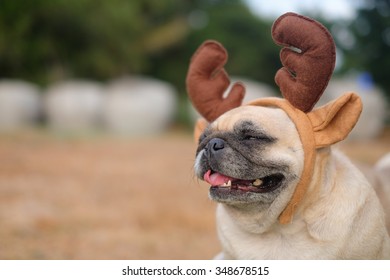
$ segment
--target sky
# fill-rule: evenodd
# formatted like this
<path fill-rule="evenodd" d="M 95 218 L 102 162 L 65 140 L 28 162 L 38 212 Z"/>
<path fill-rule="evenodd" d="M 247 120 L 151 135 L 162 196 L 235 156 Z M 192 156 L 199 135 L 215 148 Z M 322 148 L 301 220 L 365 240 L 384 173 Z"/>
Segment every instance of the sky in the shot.
<path fill-rule="evenodd" d="M 275 0 L 271 1 L 267 0 L 246 0 L 249 6 L 255 14 L 265 17 L 273 19 L 286 12 L 295 12 L 303 14 L 306 12 L 315 13 L 321 13 L 326 18 L 330 20 L 335 19 L 353 19 L 355 16 L 355 9 L 360 1 L 352 0 L 304 0 Z"/>

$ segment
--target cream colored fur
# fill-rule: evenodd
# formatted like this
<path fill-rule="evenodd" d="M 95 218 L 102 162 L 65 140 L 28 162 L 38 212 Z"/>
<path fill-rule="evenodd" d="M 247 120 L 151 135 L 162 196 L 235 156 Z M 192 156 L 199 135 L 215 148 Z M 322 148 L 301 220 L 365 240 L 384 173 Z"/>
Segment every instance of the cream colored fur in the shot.
<path fill-rule="evenodd" d="M 260 227 L 266 216 L 261 213 L 254 213 L 247 215 L 237 212 L 222 204 L 218 205 L 217 214 L 218 233 L 223 247 L 223 258 L 228 259 L 390 259 L 390 240 L 384 225 L 384 214 L 376 194 L 359 170 L 355 168 L 347 158 L 337 151 L 323 149 L 317 154 L 314 176 L 307 196 L 291 224 L 281 226 L 276 220 L 273 224 L 261 229 L 261 233 L 251 233 L 247 228 Z"/>
<path fill-rule="evenodd" d="M 222 253 L 216 258 L 229 259 L 390 259 L 390 240 L 385 224 L 384 211 L 375 191 L 361 172 L 342 154 L 342 153 L 330 147 L 317 150 L 313 176 L 307 192 L 294 215 L 293 221 L 289 224 L 279 224 L 278 217 L 288 203 L 297 182 L 291 181 L 268 208 L 251 206 L 246 209 L 220 203 L 217 208 L 217 228 L 222 247 Z M 303 155 L 299 150 L 301 144 L 293 125 L 284 112 L 278 109 L 272 111 L 273 121 L 266 121 L 269 109 L 248 107 L 244 109 L 240 107 L 222 116 L 210 126 L 218 130 L 229 130 L 237 120 L 244 116 L 257 121 L 268 131 L 273 131 L 280 139 L 277 146 L 265 152 L 264 157 L 285 157 L 286 147 L 296 152 L 296 162 L 291 165 L 294 170 L 300 170 Z M 254 116 L 254 110 L 262 110 L 260 115 Z"/>

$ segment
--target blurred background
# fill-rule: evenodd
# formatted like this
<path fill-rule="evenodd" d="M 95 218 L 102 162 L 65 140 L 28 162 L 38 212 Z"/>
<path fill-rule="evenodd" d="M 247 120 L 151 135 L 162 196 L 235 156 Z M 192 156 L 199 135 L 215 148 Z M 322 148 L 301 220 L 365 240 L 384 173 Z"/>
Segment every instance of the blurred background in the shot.
<path fill-rule="evenodd" d="M 273 21 L 281 14 L 290 11 L 313 17 L 324 24 L 331 31 L 337 46 L 337 61 L 334 75 L 319 104 L 323 104 L 348 91 L 354 91 L 362 97 L 364 108 L 360 121 L 347 141 L 339 146 L 366 171 L 390 150 L 389 108 L 390 92 L 390 0 L 295 1 L 215 0 L 29 0 L 1 0 L 0 5 L 0 259 L 209 259 L 219 252 L 219 244 L 215 233 L 214 204 L 207 199 L 208 187 L 194 177 L 192 166 L 196 148 L 191 132 L 197 114 L 188 101 L 185 89 L 185 78 L 189 61 L 194 51 L 205 39 L 219 40 L 230 53 L 226 68 L 233 80 L 243 80 L 247 87 L 247 100 L 265 96 L 280 96 L 273 79 L 276 72 L 281 66 L 279 59 L 280 48 L 273 43 L 270 32 Z"/>

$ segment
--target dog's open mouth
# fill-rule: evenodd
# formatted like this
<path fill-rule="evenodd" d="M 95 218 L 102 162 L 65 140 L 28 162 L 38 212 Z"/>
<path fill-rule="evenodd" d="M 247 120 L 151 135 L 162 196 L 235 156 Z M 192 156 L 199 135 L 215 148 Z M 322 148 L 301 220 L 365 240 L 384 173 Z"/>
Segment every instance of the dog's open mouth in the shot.
<path fill-rule="evenodd" d="M 204 180 L 211 185 L 211 188 L 215 188 L 221 190 L 225 189 L 228 190 L 236 190 L 242 192 L 246 192 L 263 193 L 270 192 L 278 188 L 282 183 L 285 177 L 282 173 L 277 173 L 253 180 L 244 180 L 230 177 L 211 170 L 208 170 L 204 175 Z"/>

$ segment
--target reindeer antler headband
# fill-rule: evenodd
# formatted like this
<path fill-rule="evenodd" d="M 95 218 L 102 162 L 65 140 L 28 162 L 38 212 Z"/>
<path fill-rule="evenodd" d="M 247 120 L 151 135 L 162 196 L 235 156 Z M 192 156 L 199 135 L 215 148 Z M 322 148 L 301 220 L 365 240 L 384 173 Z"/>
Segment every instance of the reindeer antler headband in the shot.
<path fill-rule="evenodd" d="M 275 80 L 285 99 L 275 98 L 265 98 L 252 101 L 248 105 L 272 107 L 278 107 L 285 111 L 296 126 L 304 149 L 304 167 L 300 181 L 296 187 L 289 203 L 279 217 L 281 223 L 291 222 L 296 208 L 303 198 L 311 181 L 316 153 L 316 149 L 331 145 L 344 139 L 356 124 L 362 109 L 360 98 L 355 93 L 349 93 L 322 107 L 311 111 L 325 89 L 332 75 L 335 63 L 335 47 L 332 37 L 325 27 L 312 19 L 292 13 L 286 13 L 276 20 L 272 28 L 272 37 L 277 44 L 283 46 L 280 55 L 283 66 L 276 74 Z M 223 95 L 231 83 L 223 67 L 227 61 L 227 52 L 220 43 L 213 41 L 206 41 L 198 49 L 192 58 L 187 77 L 187 91 L 192 102 L 196 108 L 208 122 L 211 122 L 227 111 L 241 105 L 245 92 L 244 86 L 240 83 L 234 84 L 225 99 Z M 195 132 L 198 136 L 208 123 L 201 119 L 197 124 Z"/>

